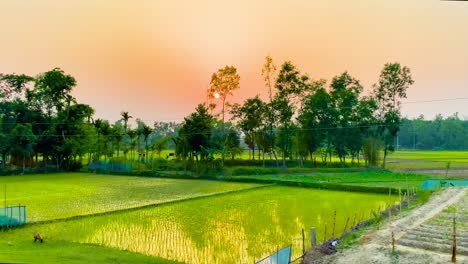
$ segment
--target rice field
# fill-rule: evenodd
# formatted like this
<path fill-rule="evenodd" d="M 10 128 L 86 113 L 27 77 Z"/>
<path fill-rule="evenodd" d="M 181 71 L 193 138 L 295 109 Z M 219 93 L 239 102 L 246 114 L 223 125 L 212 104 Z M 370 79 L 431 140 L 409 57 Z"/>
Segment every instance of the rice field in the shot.
<path fill-rule="evenodd" d="M 235 183 L 201 180 L 192 180 L 170 179 L 101 175 L 80 173 L 59 173 L 55 174 L 48 174 L 13 176 L 0 176 L 0 196 L 3 200 L 5 187 L 6 185 L 7 205 L 16 205 L 21 204 L 27 206 L 27 216 L 28 222 L 58 219 L 81 215 L 93 214 L 131 208 L 189 198 L 209 195 L 254 187 L 259 185 L 244 183 Z"/>
<path fill-rule="evenodd" d="M 306 229 L 306 242 L 309 241 L 308 230 L 312 227 L 316 227 L 319 242 L 324 239 L 324 229 L 327 224 L 327 239 L 332 236 L 333 215 L 336 210 L 335 236 L 339 236 L 343 230 L 348 217 L 350 224 L 361 219 L 369 218 L 371 212 L 395 203 L 398 197 L 386 195 L 319 190 L 302 188 L 272 186 L 247 191 L 209 197 L 146 208 L 42 224 L 31 225 L 11 231 L 0 233 L 0 245 L 10 240 L 14 245 L 31 239 L 34 232 L 39 231 L 43 234 L 48 242 L 43 245 L 44 251 L 47 246 L 61 240 L 70 243 L 83 243 L 123 250 L 186 263 L 253 263 L 254 259 L 259 259 L 266 256 L 277 248 L 293 244 L 293 256 L 301 255 L 302 245 L 301 229 Z"/>

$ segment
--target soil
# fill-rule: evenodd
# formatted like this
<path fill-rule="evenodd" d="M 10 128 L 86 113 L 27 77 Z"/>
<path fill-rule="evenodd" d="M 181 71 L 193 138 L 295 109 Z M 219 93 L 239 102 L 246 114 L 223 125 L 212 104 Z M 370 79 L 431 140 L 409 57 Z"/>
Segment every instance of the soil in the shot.
<path fill-rule="evenodd" d="M 351 263 L 368 264 L 374 263 L 393 264 L 408 264 L 451 263 L 451 236 L 453 213 L 448 213 L 449 206 L 457 208 L 457 216 L 461 219 L 457 229 L 457 263 L 468 263 L 468 252 L 466 248 L 468 240 L 468 227 L 465 220 L 468 213 L 468 188 L 450 188 L 433 195 L 427 203 L 420 207 L 399 215 L 383 224 L 378 231 L 367 232 L 361 240 L 361 244 L 345 250 L 341 250 L 336 254 L 317 257 L 311 250 L 305 257 L 303 264 L 323 264 L 328 263 L 347 264 Z M 392 231 L 396 241 L 396 250 L 392 254 Z"/>

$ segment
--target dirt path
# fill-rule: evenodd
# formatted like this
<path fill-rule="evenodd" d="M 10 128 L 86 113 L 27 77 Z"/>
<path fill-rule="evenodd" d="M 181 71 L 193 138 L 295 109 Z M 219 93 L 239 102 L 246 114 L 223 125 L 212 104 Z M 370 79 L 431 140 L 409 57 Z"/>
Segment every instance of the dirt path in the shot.
<path fill-rule="evenodd" d="M 395 220 L 386 223 L 377 231 L 366 234 L 363 240 L 363 244 L 356 246 L 352 248 L 324 258 L 318 261 L 313 261 L 307 258 L 303 263 L 312 264 L 335 263 L 339 264 L 343 263 L 357 263 L 361 264 L 374 263 L 394 263 L 409 264 L 450 263 L 450 236 L 447 237 L 447 232 L 451 234 L 450 229 L 451 213 L 448 217 L 447 208 L 459 208 L 461 222 L 459 232 L 457 238 L 460 244 L 459 253 L 457 257 L 457 263 L 468 263 L 468 254 L 465 250 L 464 246 L 468 240 L 468 229 L 466 219 L 468 208 L 468 188 L 449 188 L 435 195 L 424 205 L 415 209 Z M 391 255 L 391 234 L 393 230 L 397 243 L 396 248 L 397 254 Z"/>

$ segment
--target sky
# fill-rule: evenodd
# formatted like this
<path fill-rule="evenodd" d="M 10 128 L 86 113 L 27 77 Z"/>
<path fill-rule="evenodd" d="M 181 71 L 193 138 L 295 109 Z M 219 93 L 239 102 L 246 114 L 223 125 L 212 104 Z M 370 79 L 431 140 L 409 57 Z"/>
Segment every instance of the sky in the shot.
<path fill-rule="evenodd" d="M 198 104 L 206 101 L 206 93 L 212 73 L 227 65 L 236 66 L 241 78 L 240 87 L 228 101 L 241 102 L 256 95 L 267 98 L 267 90 L 261 77 L 261 68 L 267 55 L 271 55 L 278 67 L 285 61 L 291 61 L 304 73 L 315 79 L 330 79 L 346 71 L 361 81 L 368 92 L 386 62 L 398 62 L 410 68 L 415 82 L 409 90 L 402 106 L 403 116 L 414 117 L 421 115 L 432 119 L 438 112 L 446 116 L 457 112 L 468 119 L 468 30 L 468 2 L 429 0 L 240 0 L 233 1 L 207 0 L 0 0 L 0 73 L 22 73 L 33 75 L 59 67 L 76 78 L 78 83 L 73 93 L 79 102 L 90 104 L 96 111 L 96 116 L 113 121 L 119 120 L 121 111 L 127 111 L 135 118 L 139 118 L 150 124 L 155 121 L 182 121 Z M 448 98 L 466 98 L 452 101 L 422 102 Z"/>

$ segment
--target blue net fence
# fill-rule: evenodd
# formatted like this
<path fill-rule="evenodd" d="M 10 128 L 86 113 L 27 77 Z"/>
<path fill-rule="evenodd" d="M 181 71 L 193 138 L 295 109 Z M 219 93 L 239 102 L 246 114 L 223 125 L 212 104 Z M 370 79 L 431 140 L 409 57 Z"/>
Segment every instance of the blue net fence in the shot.
<path fill-rule="evenodd" d="M 422 190 L 433 190 L 448 187 L 467 186 L 468 186 L 468 180 L 443 180 L 433 179 L 429 179 L 424 182 L 422 186 Z"/>
<path fill-rule="evenodd" d="M 124 173 L 130 173 L 132 170 L 132 166 L 128 164 L 104 161 L 97 161 L 88 164 L 88 168 L 90 171 L 103 172 Z"/>
<path fill-rule="evenodd" d="M 26 206 L 22 206 L 20 205 L 18 206 L 12 206 L 1 208 L 0 209 L 0 227 L 5 227 L 16 226 L 21 225 L 26 223 Z"/>
<path fill-rule="evenodd" d="M 292 248 L 293 247 L 289 246 L 279 250 L 273 254 L 261 260 L 254 262 L 257 264 L 289 264 L 291 260 Z"/>

